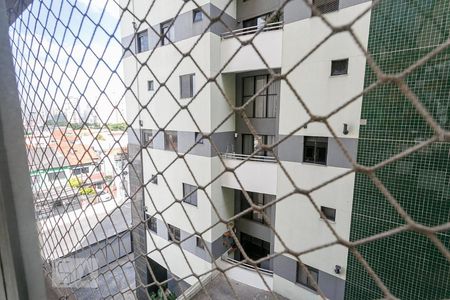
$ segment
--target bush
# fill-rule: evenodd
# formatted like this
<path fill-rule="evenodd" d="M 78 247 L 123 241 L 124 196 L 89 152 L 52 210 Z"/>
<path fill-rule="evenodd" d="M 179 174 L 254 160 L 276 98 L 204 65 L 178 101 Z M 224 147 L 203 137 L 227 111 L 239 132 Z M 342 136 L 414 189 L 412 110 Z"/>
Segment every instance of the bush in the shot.
<path fill-rule="evenodd" d="M 83 195 L 91 195 L 95 194 L 95 189 L 92 187 L 84 187 L 80 189 L 80 194 Z"/>
<path fill-rule="evenodd" d="M 69 179 L 69 184 L 71 188 L 79 188 L 81 186 L 82 182 L 78 177 L 73 177 Z"/>

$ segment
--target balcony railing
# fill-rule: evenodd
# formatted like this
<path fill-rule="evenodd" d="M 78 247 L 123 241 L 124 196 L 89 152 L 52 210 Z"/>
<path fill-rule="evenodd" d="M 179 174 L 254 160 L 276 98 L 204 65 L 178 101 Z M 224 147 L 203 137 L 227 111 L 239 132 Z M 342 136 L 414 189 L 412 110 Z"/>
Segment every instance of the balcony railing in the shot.
<path fill-rule="evenodd" d="M 235 36 L 239 36 L 243 35 L 252 34 L 256 33 L 261 27 L 263 27 L 262 31 L 265 31 L 278 30 L 283 28 L 284 22 L 282 21 L 278 21 L 280 22 L 276 22 L 265 24 L 259 25 L 243 28 L 238 29 L 221 34 L 221 37 L 224 39 L 230 38 Z"/>
<path fill-rule="evenodd" d="M 271 156 L 263 156 L 255 155 L 253 156 L 244 154 L 232 153 L 221 153 L 221 157 L 225 158 L 226 159 L 248 160 L 251 161 L 270 162 L 275 163 L 276 161 L 275 157 Z"/>
<path fill-rule="evenodd" d="M 232 253 L 233 252 L 227 251 L 221 257 L 222 260 L 230 264 L 238 266 L 251 271 L 258 271 L 265 275 L 272 276 L 273 276 L 273 271 L 258 267 L 255 266 L 250 264 L 239 261 L 231 257 Z"/>

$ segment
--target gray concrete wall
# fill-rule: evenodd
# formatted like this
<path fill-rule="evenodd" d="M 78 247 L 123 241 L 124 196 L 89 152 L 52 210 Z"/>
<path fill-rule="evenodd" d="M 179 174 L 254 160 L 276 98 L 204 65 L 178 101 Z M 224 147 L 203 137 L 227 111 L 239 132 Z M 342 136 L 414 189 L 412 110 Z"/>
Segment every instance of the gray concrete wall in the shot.
<path fill-rule="evenodd" d="M 345 280 L 322 271 L 318 270 L 319 271 L 318 280 L 318 285 L 321 291 L 330 299 L 336 300 L 340 300 L 344 299 L 345 291 Z M 299 286 L 308 290 L 312 292 L 312 290 L 296 282 L 297 270 L 297 261 L 291 258 L 287 257 L 283 255 L 279 255 L 273 259 L 273 270 L 275 274 L 298 285 Z M 331 271 L 335 266 L 330 266 Z"/>
<path fill-rule="evenodd" d="M 304 136 L 295 135 L 289 137 L 277 146 L 277 152 L 280 160 L 284 161 L 299 162 L 299 163 L 303 162 Z M 337 142 L 334 138 L 328 138 L 327 165 L 330 166 L 345 168 L 351 168 L 352 166 L 349 160 L 345 156 L 343 150 L 339 146 Z M 352 138 L 340 138 L 341 142 L 347 150 L 350 156 L 354 160 L 356 160 L 358 141 L 358 139 Z M 280 136 L 280 139 L 287 137 L 285 136 Z"/>
<path fill-rule="evenodd" d="M 196 242 L 196 236 L 189 233 L 180 228 L 180 239 L 182 240 L 181 247 L 184 250 L 191 253 L 204 260 L 208 262 L 212 262 L 221 256 L 227 249 L 223 244 L 223 237 L 221 236 L 214 241 L 212 243 L 204 240 L 205 249 L 197 247 Z M 153 232 L 147 229 L 149 233 L 154 234 L 166 240 L 169 240 L 169 236 L 168 229 L 162 219 L 157 218 L 157 233 Z"/>

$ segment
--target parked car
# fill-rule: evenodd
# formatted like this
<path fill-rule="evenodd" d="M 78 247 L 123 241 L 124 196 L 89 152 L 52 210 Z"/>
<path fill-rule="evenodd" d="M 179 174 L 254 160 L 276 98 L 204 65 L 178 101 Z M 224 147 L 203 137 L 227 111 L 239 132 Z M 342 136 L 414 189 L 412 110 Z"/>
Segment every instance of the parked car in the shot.
<path fill-rule="evenodd" d="M 103 191 L 104 192 L 101 192 L 99 196 L 101 200 L 101 201 L 105 202 L 111 200 L 112 198 L 111 194 L 108 193 Z"/>

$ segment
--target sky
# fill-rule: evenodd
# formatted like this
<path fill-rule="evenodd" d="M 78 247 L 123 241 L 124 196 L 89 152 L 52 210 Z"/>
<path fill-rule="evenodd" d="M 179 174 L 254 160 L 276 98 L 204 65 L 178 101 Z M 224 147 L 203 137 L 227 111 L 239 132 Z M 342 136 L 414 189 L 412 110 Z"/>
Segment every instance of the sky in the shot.
<path fill-rule="evenodd" d="M 121 120 L 119 114 L 113 110 L 113 105 L 119 103 L 124 116 L 125 101 L 123 98 L 124 86 L 121 80 L 122 72 L 121 60 L 122 48 L 120 41 L 120 29 L 118 25 L 121 11 L 115 1 L 107 0 L 35 0 L 15 23 L 10 27 L 10 36 L 16 68 L 16 74 L 25 117 L 33 111 L 35 115 L 43 115 L 60 111 L 70 111 L 76 106 L 77 111 L 82 115 L 86 115 L 90 112 L 97 117 L 100 123 L 113 123 Z"/>

